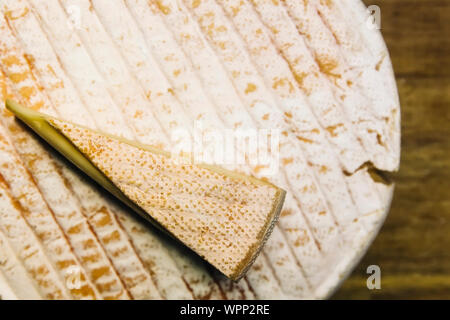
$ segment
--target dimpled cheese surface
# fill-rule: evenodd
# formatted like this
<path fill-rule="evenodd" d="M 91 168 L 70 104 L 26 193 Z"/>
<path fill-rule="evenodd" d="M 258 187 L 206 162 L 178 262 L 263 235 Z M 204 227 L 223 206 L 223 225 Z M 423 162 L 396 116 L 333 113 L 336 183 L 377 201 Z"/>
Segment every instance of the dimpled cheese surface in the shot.
<path fill-rule="evenodd" d="M 273 185 L 243 177 L 233 177 L 191 164 L 181 165 L 175 162 L 165 155 L 154 153 L 76 125 L 52 118 L 49 122 L 63 134 L 130 199 L 135 202 L 172 234 L 232 279 L 240 278 L 241 274 L 254 259 L 253 257 L 265 238 L 268 230 L 279 212 L 279 205 L 284 193 Z"/>
<path fill-rule="evenodd" d="M 0 296 L 13 298 L 104 299 L 293 299 L 328 297 L 345 278 L 370 245 L 387 215 L 394 186 L 374 175 L 375 170 L 396 171 L 400 156 L 400 108 L 389 55 L 381 36 L 360 0 L 141 0 L 0 0 L 0 100 L 12 99 L 43 113 L 96 130 L 170 151 L 174 132 L 192 132 L 199 127 L 206 132 L 226 132 L 239 129 L 274 130 L 279 138 L 277 170 L 269 173 L 261 165 L 250 162 L 232 169 L 267 180 L 287 192 L 279 221 L 254 264 L 239 282 L 232 282 L 191 252 L 148 226 L 85 178 L 61 161 L 49 148 L 22 126 L 2 106 L 0 119 L 0 247 L 0 284 Z M 120 156 L 125 163 L 127 154 Z"/>

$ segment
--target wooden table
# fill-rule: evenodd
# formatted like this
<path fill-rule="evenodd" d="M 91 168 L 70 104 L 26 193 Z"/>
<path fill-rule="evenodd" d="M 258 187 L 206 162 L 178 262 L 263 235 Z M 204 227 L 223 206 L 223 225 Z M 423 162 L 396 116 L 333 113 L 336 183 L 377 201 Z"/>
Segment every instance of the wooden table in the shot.
<path fill-rule="evenodd" d="M 376 4 L 381 8 L 382 32 L 389 48 L 396 75 L 402 107 L 402 154 L 401 169 L 396 178 L 396 189 L 391 211 L 379 235 L 365 257 L 334 297 L 340 299 L 418 299 L 423 298 L 450 299 L 450 0 L 365 0 L 366 5 Z M 366 284 L 367 276 L 366 269 L 371 264 L 379 265 L 381 269 L 381 290 L 368 290 Z"/>

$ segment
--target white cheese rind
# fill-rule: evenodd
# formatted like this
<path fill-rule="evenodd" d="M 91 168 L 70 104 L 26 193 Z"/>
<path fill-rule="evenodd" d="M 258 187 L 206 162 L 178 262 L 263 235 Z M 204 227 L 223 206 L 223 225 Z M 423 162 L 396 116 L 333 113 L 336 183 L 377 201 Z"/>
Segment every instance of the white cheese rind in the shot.
<path fill-rule="evenodd" d="M 15 92 L 27 106 L 46 106 L 45 112 L 111 133 L 143 140 L 145 135 L 134 135 L 155 127 L 158 123 L 150 123 L 137 131 L 133 123 L 140 124 L 130 113 L 136 105 L 117 105 L 126 96 L 132 101 L 137 86 L 151 103 L 151 110 L 167 133 L 171 126 L 188 130 L 198 116 L 206 117 L 207 128 L 220 127 L 239 122 L 240 113 L 221 114 L 225 106 L 246 106 L 238 92 L 244 89 L 231 77 L 223 77 L 227 68 L 219 51 L 212 51 L 211 36 L 203 31 L 198 19 L 200 10 L 187 1 L 162 1 L 158 7 L 156 0 L 149 8 L 147 1 L 118 1 L 92 0 L 92 8 L 86 5 L 89 1 L 8 1 L 2 9 L 19 43 L 10 42 L 5 28 L 0 31 L 6 50 L 0 54 L 2 70 L 18 81 L 11 84 Z M 367 248 L 383 221 L 389 206 L 392 187 L 373 182 L 364 168 L 355 175 L 342 177 L 335 171 L 327 171 L 325 176 L 317 175 L 321 168 L 308 165 L 309 150 L 299 153 L 293 148 L 293 161 L 284 165 L 282 173 L 272 180 L 289 191 L 284 213 L 272 240 L 245 280 L 231 286 L 196 262 L 185 252 L 167 244 L 160 237 L 145 229 L 136 233 L 129 215 L 119 207 L 117 215 L 136 250 L 135 259 L 141 259 L 147 271 L 154 270 L 153 279 L 163 297 L 221 298 L 286 297 L 297 298 L 326 296 L 336 287 Z M 369 112 L 379 117 L 387 116 L 388 126 L 379 121 L 371 124 L 387 134 L 382 137 L 390 148 L 384 159 L 373 155 L 372 162 L 381 169 L 393 170 L 398 166 L 400 147 L 400 116 L 397 92 L 388 54 L 379 32 L 364 28 L 365 9 L 359 0 L 343 1 L 277 1 L 282 7 L 264 9 L 264 1 L 244 1 L 247 12 L 261 15 L 260 22 L 250 19 L 246 28 L 246 14 L 231 17 L 229 10 L 222 10 L 230 16 L 219 16 L 232 24 L 234 36 L 226 36 L 223 40 L 250 39 L 253 26 L 264 23 L 273 42 L 267 43 L 254 36 L 253 49 L 276 46 L 290 59 L 302 51 L 279 46 L 287 41 L 288 29 L 276 33 L 266 26 L 284 23 L 272 18 L 282 10 L 292 17 L 286 23 L 296 26 L 296 16 L 324 31 L 309 41 L 301 32 L 291 34 L 292 38 L 309 44 L 312 52 L 332 52 L 342 63 L 343 75 L 364 89 L 360 93 L 369 96 Z M 279 277 L 281 270 L 291 270 L 303 275 L 309 289 L 296 291 L 284 284 L 290 281 Z M 328 184 L 334 178 L 337 186 L 345 186 L 354 203 L 346 203 L 354 209 L 343 212 L 344 203 L 327 191 L 334 184 Z M 321 138 L 315 150 L 320 157 L 320 150 L 329 150 L 320 161 L 330 161 L 330 150 L 349 148 L 351 144 L 342 142 L 322 148 L 326 140 Z M 73 12 L 76 19 L 77 5 L 81 10 L 81 22 L 86 16 L 86 24 L 81 23 L 77 28 L 97 27 L 90 31 L 67 27 L 67 17 Z M 6 65 L 15 59 L 4 52 L 13 52 L 18 47 L 23 49 L 17 56 L 27 53 L 31 66 Z M 246 49 L 244 53 L 260 66 L 263 61 L 280 61 L 279 57 L 269 54 L 259 54 Z M 203 8 L 214 8 L 232 5 L 235 1 L 203 0 Z M 278 102 L 292 94 L 279 85 L 276 90 L 265 84 Z M 358 167 L 360 161 L 341 161 L 338 153 L 332 160 L 350 171 Z M 257 67 L 261 72 L 259 82 L 285 70 Z M 43 199 L 52 198 L 52 182 L 35 180 L 43 186 Z M 275 111 L 262 105 L 253 111 L 252 119 Z M 314 177 L 309 184 L 304 184 L 305 179 L 294 180 L 298 167 L 305 178 Z M 302 193 L 304 186 L 319 187 L 320 193 Z M 290 248 L 285 257 L 274 250 L 275 245 Z M 21 81 L 18 75 L 28 70 L 34 75 Z M 117 96 L 114 90 L 116 83 L 127 94 Z M 81 182 L 70 181 L 72 189 L 81 190 Z M 354 153 L 360 159 L 371 158 L 371 153 Z M 339 219 L 339 231 L 326 231 Z M 342 88 L 331 83 L 331 92 L 342 92 Z M 339 46 L 329 40 L 330 31 L 336 36 Z M 181 11 L 167 11 L 167 7 L 176 7 L 181 3 Z M 293 262 L 279 268 L 280 259 Z M 238 70 L 248 66 L 232 61 Z M 101 60 L 103 56 L 111 67 L 107 70 Z M 114 72 L 126 70 L 122 80 Z M 211 62 L 203 64 L 193 53 Z M 318 215 L 320 208 L 327 208 L 325 216 Z M 106 36 L 111 37 L 100 44 L 94 42 Z M 208 80 L 208 72 L 221 70 Z M 302 280 L 297 277 L 290 277 L 292 284 Z M 99 195 L 98 205 L 108 203 Z M 71 175 L 64 169 L 60 174 L 67 178 Z M 303 3 L 307 4 L 308 15 L 303 12 Z M 372 142 L 373 133 L 363 138 Z M 243 171 L 250 173 L 254 169 L 246 166 Z M 199 42 L 198 49 L 188 36 Z M 294 128 L 304 125 L 290 121 Z M 287 161 L 291 157 L 288 147 L 286 151 Z M 159 143 L 164 144 L 168 137 L 162 137 Z M 187 15 L 189 19 L 186 23 L 180 18 Z M 109 250 L 101 245 L 106 257 Z M 329 121 L 319 116 L 317 122 Z M 362 126 L 353 133 L 364 132 Z M 115 52 L 113 58 L 104 52 Z M 123 79 L 130 79 L 134 79 L 128 85 Z M 47 159 L 40 164 L 47 168 Z M 165 265 L 171 272 L 165 274 Z M 357 222 L 350 223 L 356 215 Z M 98 20 L 106 32 L 102 32 Z M 103 52 L 95 51 L 102 46 Z"/>

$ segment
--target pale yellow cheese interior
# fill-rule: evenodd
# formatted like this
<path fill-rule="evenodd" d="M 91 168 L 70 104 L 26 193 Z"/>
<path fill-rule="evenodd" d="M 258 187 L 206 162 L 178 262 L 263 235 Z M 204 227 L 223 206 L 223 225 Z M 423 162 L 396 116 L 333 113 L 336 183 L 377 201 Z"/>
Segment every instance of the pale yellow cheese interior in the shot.
<path fill-rule="evenodd" d="M 173 235 L 204 258 L 230 278 L 235 279 L 239 278 L 254 259 L 276 218 L 284 198 L 284 191 L 266 182 L 213 167 L 191 164 L 178 164 L 165 154 L 138 147 L 107 135 L 57 119 L 48 119 L 50 123 L 63 134 L 100 170 L 129 198 L 143 209 L 154 219 Z"/>

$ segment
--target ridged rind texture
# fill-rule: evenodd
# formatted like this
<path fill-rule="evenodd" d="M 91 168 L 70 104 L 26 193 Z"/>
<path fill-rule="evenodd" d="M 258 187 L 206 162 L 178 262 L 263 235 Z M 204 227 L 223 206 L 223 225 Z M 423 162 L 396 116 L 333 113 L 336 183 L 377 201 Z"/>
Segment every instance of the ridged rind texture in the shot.
<path fill-rule="evenodd" d="M 40 298 L 82 298 L 84 294 L 99 298 L 240 299 L 325 298 L 334 290 L 366 250 L 384 220 L 390 204 L 392 186 L 376 182 L 367 171 L 372 168 L 394 172 L 398 168 L 400 148 L 400 109 L 389 56 L 379 31 L 369 28 L 366 10 L 360 0 L 303 1 L 223 0 L 48 0 L 1 0 L 0 35 L 1 100 L 12 98 L 39 111 L 95 129 L 166 149 L 172 145 L 172 133 L 179 129 L 192 133 L 194 125 L 200 121 L 205 132 L 240 128 L 277 129 L 280 133 L 280 169 L 275 176 L 252 164 L 234 168 L 245 173 L 266 178 L 287 191 L 286 201 L 278 223 L 261 254 L 243 279 L 235 284 L 208 268 L 202 261 L 145 224 L 72 169 L 18 123 L 2 107 L 1 118 L 3 136 L 1 154 L 0 239 L 4 239 L 9 253 L 1 258 L 11 269 L 0 269 L 0 296 L 23 298 L 22 285 L 31 284 Z M 85 292 L 73 290 L 73 275 L 82 282 Z"/>

